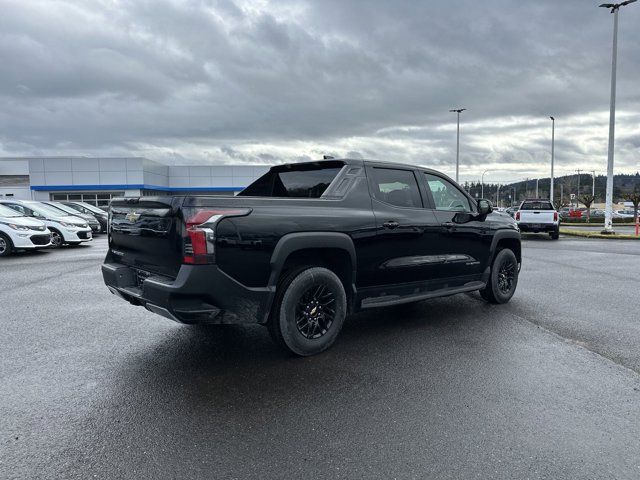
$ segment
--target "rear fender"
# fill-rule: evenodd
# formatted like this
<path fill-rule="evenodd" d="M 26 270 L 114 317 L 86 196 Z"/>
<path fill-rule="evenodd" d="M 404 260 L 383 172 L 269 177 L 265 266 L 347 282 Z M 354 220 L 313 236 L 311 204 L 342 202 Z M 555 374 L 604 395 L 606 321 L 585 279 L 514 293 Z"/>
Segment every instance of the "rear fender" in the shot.
<path fill-rule="evenodd" d="M 283 236 L 278 242 L 275 247 L 270 260 L 271 272 L 268 285 L 270 292 L 264 322 L 266 322 L 274 300 L 276 287 L 286 261 L 289 256 L 298 251 L 310 249 L 340 249 L 347 252 L 351 261 L 351 281 L 349 296 L 355 296 L 356 290 L 355 284 L 356 274 L 356 252 L 352 239 L 347 235 L 343 233 L 333 232 L 302 232 L 300 233 L 293 233 Z"/>

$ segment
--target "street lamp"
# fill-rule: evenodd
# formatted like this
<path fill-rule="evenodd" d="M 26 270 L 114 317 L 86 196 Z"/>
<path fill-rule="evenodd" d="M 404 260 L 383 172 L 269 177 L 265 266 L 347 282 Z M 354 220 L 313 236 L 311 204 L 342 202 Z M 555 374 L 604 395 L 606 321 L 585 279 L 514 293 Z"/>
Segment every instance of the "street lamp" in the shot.
<path fill-rule="evenodd" d="M 466 110 L 466 108 L 462 108 L 458 109 L 453 109 L 448 112 L 457 113 L 457 138 L 456 161 L 456 168 L 455 179 L 457 183 L 459 179 L 459 158 L 460 136 L 460 113 Z"/>
<path fill-rule="evenodd" d="M 615 110 L 616 84 L 617 44 L 618 22 L 619 8 L 635 2 L 637 0 L 627 0 L 617 4 L 602 4 L 598 7 L 609 8 L 614 15 L 612 60 L 611 86 L 610 109 L 609 136 L 608 149 L 607 175 L 605 209 L 605 216 L 604 233 L 613 233 L 612 214 L 613 216 L 613 177 L 614 155 Z"/>
<path fill-rule="evenodd" d="M 555 132 L 555 118 L 552 116 L 548 117 L 552 120 L 552 131 L 551 154 L 551 165 L 550 188 L 550 200 L 553 205 L 554 199 L 554 154 Z"/>
<path fill-rule="evenodd" d="M 487 170 L 486 170 L 482 173 L 481 178 L 481 198 L 484 198 L 484 179 L 484 175 L 489 171 Z"/>

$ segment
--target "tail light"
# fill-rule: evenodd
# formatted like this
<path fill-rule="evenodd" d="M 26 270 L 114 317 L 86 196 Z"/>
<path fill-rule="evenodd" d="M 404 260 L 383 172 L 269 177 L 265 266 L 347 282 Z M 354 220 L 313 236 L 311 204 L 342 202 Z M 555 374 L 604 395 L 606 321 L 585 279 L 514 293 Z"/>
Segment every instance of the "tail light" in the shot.
<path fill-rule="evenodd" d="M 520 212 L 518 212 L 520 211 L 516 212 L 515 219 L 516 221 L 520 221 Z"/>
<path fill-rule="evenodd" d="M 186 220 L 186 237 L 184 243 L 184 251 L 183 262 L 186 264 L 209 264 L 214 263 L 215 245 L 215 229 L 218 222 L 224 218 L 244 216 L 248 215 L 252 209 L 205 209 L 197 210 L 196 208 L 194 214 Z"/>
<path fill-rule="evenodd" d="M 554 222 L 557 222 L 558 220 L 558 212 L 554 212 Z"/>

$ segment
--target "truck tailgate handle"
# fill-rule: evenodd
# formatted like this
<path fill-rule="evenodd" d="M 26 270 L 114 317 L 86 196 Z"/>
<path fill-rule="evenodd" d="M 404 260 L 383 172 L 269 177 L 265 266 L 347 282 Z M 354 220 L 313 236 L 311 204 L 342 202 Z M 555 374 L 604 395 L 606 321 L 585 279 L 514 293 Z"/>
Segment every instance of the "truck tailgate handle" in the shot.
<path fill-rule="evenodd" d="M 398 227 L 399 225 L 399 223 L 395 221 L 388 221 L 383 223 L 383 226 L 388 229 L 394 229 Z"/>

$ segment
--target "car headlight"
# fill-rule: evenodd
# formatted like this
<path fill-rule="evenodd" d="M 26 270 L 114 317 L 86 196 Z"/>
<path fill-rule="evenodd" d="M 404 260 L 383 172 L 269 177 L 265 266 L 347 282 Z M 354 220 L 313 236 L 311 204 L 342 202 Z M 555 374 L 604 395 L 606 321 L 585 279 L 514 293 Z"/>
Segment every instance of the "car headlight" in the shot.
<path fill-rule="evenodd" d="M 65 222 L 59 221 L 61 222 L 58 222 L 60 225 L 66 228 L 72 229 L 77 228 L 77 225 L 72 224 Z"/>
<path fill-rule="evenodd" d="M 30 228 L 26 226 L 19 225 L 13 224 L 7 224 L 9 227 L 15 230 L 23 231 L 27 231 L 31 229 Z"/>

